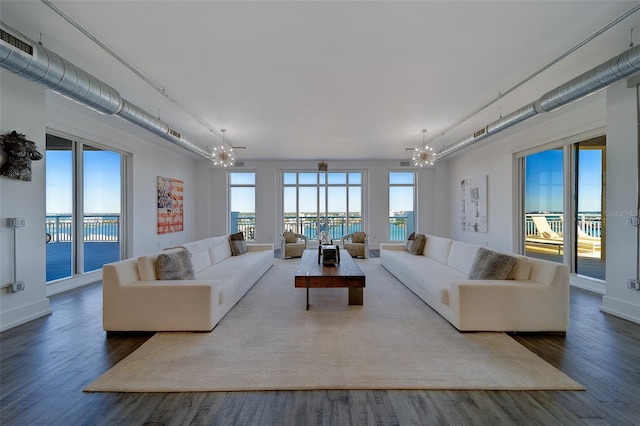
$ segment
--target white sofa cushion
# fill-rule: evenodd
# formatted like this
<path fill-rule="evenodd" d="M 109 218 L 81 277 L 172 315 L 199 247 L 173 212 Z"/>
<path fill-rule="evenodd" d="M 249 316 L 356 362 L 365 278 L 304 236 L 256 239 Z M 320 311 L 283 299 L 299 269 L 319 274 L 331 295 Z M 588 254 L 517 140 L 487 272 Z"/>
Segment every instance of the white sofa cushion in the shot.
<path fill-rule="evenodd" d="M 180 247 L 184 247 L 191 255 L 191 258 L 194 270 L 197 273 L 211 266 L 211 261 L 210 250 L 213 246 L 211 238 L 206 239 L 197 241 L 184 244 Z"/>
<path fill-rule="evenodd" d="M 219 236 L 210 238 L 212 246 L 210 250 L 211 261 L 211 265 L 214 265 L 232 256 L 231 248 L 228 236 Z"/>
<path fill-rule="evenodd" d="M 456 241 L 452 241 L 451 247 L 447 264 L 448 266 L 457 270 L 458 271 L 468 275 L 475 259 L 477 252 L 480 247 L 472 244 Z"/>
<path fill-rule="evenodd" d="M 206 251 L 193 254 L 191 258 L 194 270 L 196 273 L 201 271 L 211 266 L 211 260 L 210 255 L 208 250 Z"/>
<path fill-rule="evenodd" d="M 428 257 L 440 263 L 447 264 L 449 256 L 452 240 L 440 237 L 432 236 L 428 235 L 423 252 L 423 255 Z"/>
<path fill-rule="evenodd" d="M 517 264 L 516 264 L 511 273 L 508 279 L 519 280 L 528 280 L 530 273 L 530 263 L 528 258 L 523 256 L 517 256 L 518 260 Z"/>

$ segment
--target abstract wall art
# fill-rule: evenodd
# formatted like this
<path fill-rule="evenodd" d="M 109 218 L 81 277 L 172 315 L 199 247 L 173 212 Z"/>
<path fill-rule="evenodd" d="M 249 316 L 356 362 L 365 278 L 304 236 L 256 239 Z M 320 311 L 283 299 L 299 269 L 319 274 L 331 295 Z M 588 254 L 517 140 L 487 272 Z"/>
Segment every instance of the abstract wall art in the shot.
<path fill-rule="evenodd" d="M 487 175 L 461 180 L 461 223 L 463 231 L 480 232 L 487 233 Z"/>
<path fill-rule="evenodd" d="M 183 181 L 181 180 L 157 176 L 157 234 L 163 234 L 184 231 L 183 203 Z"/>

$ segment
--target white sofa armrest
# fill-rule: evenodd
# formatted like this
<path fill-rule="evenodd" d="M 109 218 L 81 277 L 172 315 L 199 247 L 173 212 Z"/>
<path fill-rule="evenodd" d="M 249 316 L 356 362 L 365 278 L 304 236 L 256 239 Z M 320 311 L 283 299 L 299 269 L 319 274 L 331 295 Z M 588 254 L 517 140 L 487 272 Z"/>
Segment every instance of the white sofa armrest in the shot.
<path fill-rule="evenodd" d="M 219 304 L 220 291 L 216 282 L 209 280 L 164 280 L 138 281 L 125 284 L 111 283 L 105 280 L 103 290 L 103 328 L 107 331 L 182 331 L 191 330 L 209 331 L 214 327 L 213 314 Z"/>
<path fill-rule="evenodd" d="M 458 314 L 458 321 L 457 328 L 462 331 L 466 330 L 503 331 L 515 330 L 522 331 L 552 331 L 567 332 L 569 321 L 567 308 L 569 301 L 569 288 L 564 289 L 560 286 L 549 285 L 527 280 L 457 280 L 449 283 L 449 304 Z"/>

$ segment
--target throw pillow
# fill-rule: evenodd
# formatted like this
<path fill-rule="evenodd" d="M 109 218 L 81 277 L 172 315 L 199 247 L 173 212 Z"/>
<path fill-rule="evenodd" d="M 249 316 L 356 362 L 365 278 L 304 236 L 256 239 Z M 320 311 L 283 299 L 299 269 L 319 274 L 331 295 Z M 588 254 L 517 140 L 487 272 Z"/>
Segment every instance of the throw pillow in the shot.
<path fill-rule="evenodd" d="M 231 247 L 232 255 L 236 256 L 244 254 L 247 250 L 243 232 L 239 232 L 234 234 L 230 234 L 229 237 Z"/>
<path fill-rule="evenodd" d="M 482 247 L 478 249 L 478 250 L 469 275 L 469 279 L 492 279 L 503 280 L 507 279 L 518 261 L 516 257 L 505 254 L 498 253 Z"/>
<path fill-rule="evenodd" d="M 156 275 L 159 280 L 191 280 L 195 279 L 195 276 L 190 255 L 185 249 L 172 253 L 162 253 L 158 255 L 156 262 Z"/>
<path fill-rule="evenodd" d="M 413 247 L 413 243 L 415 239 L 415 232 L 412 232 L 409 236 L 406 243 L 406 247 L 407 251 L 411 252 L 411 247 Z"/>
<path fill-rule="evenodd" d="M 354 232 L 352 236 L 352 243 L 363 243 L 365 242 L 366 234 L 363 232 Z"/>
<path fill-rule="evenodd" d="M 287 231 L 283 233 L 283 236 L 285 240 L 285 243 L 296 243 L 297 241 L 297 237 L 296 233 L 289 231 Z"/>
<path fill-rule="evenodd" d="M 426 235 L 422 234 L 414 234 L 414 240 L 408 240 L 407 245 L 407 249 L 411 254 L 416 255 L 421 255 L 423 251 L 427 240 Z"/>

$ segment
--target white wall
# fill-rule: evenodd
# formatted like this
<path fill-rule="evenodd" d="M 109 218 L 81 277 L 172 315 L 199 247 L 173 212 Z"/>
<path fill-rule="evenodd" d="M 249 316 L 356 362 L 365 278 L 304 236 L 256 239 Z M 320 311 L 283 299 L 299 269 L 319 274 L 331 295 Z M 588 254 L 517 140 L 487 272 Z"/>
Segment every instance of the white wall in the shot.
<path fill-rule="evenodd" d="M 635 88 L 627 88 L 626 82 L 621 82 L 607 90 L 607 199 L 607 264 L 606 273 L 607 279 L 606 294 L 603 299 L 602 310 L 640 323 L 640 292 L 626 287 L 627 279 L 637 279 L 636 270 L 638 264 L 636 238 L 637 228 L 629 226 L 626 221 L 630 215 L 638 215 L 637 204 L 639 194 L 637 186 L 638 176 L 638 131 L 637 100 Z"/>
<path fill-rule="evenodd" d="M 45 174 L 45 159 L 32 162 L 32 182 L 13 180 L 0 175 L 0 286 L 13 281 L 14 275 L 14 230 L 7 227 L 6 219 L 10 217 L 23 217 L 26 223 L 26 227 L 16 229 L 17 280 L 25 282 L 25 291 L 9 294 L 4 290 L 0 290 L 0 331 L 27 321 L 50 313 L 49 304 L 44 286 L 45 276 L 45 265 L 43 261 L 45 254 L 45 194 L 44 190 Z M 45 154 L 45 91 L 34 84 L 1 69 L 0 71 L 0 133 L 4 135 L 14 130 L 25 135 L 27 139 L 35 142 L 40 153 Z M 2 150 L 1 163 L 5 163 L 6 157 Z"/>
<path fill-rule="evenodd" d="M 211 194 L 210 219 L 206 233 L 213 235 L 221 235 L 228 232 L 226 220 L 227 212 L 226 176 L 229 171 L 256 171 L 257 200 L 256 205 L 256 243 L 272 243 L 279 247 L 282 230 L 281 211 L 282 202 L 281 183 L 281 174 L 283 170 L 317 170 L 317 161 L 245 161 L 245 167 L 229 169 L 211 168 L 209 181 Z M 368 233 L 370 248 L 377 249 L 380 243 L 389 242 L 388 227 L 388 171 L 413 171 L 417 169 L 400 166 L 400 160 L 378 161 L 363 161 L 327 161 L 329 170 L 362 170 L 364 174 L 365 199 L 362 206 L 366 211 L 364 230 Z M 417 228 L 420 232 L 435 233 L 435 220 L 439 206 L 435 199 L 436 179 L 436 170 L 426 168 L 417 170 L 418 206 Z"/>

